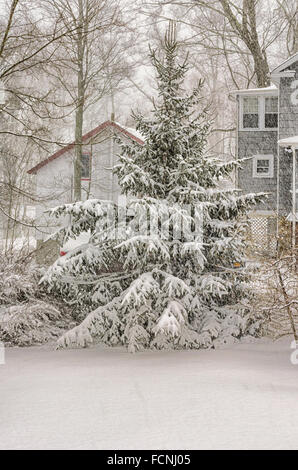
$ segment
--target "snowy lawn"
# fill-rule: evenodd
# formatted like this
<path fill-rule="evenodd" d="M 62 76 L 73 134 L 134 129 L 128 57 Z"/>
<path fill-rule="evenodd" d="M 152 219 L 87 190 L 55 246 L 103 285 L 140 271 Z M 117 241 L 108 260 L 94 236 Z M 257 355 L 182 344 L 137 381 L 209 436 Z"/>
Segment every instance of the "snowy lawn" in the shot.
<path fill-rule="evenodd" d="M 252 448 L 283 449 L 298 449 L 298 366 L 290 363 L 290 338 L 274 343 L 241 344 L 226 350 L 166 352 L 148 352 L 132 355 L 121 349 L 106 349 L 98 348 L 54 351 L 49 347 L 14 348 L 6 350 L 6 365 L 0 365 L 0 449 L 151 449 L 201 449 L 248 449 Z"/>

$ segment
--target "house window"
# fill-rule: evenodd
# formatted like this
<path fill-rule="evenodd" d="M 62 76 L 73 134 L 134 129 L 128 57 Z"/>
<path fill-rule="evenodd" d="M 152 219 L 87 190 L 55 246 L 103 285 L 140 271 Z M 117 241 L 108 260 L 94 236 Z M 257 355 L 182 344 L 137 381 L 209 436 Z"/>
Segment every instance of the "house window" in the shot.
<path fill-rule="evenodd" d="M 81 179 L 90 179 L 91 175 L 91 154 L 89 153 L 82 153 L 81 158 Z"/>
<path fill-rule="evenodd" d="M 278 97 L 274 96 L 263 96 L 242 96 L 240 100 L 240 130 L 274 130 L 278 128 Z"/>
<path fill-rule="evenodd" d="M 243 100 L 243 128 L 258 128 L 259 126 L 259 106 L 258 97 L 244 97 Z"/>
<path fill-rule="evenodd" d="M 277 128 L 278 126 L 278 98 L 276 97 L 266 97 L 265 100 L 265 128 Z"/>
<path fill-rule="evenodd" d="M 274 174 L 274 156 L 272 155 L 257 155 L 253 157 L 253 177 L 256 178 L 272 178 Z"/>

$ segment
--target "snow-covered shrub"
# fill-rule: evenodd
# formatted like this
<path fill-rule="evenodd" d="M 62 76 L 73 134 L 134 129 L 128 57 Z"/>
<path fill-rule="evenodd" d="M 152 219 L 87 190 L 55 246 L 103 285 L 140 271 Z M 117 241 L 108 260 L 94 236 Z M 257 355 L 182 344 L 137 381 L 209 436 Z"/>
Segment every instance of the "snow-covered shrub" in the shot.
<path fill-rule="evenodd" d="M 27 346 L 28 345 L 44 343 L 54 339 L 61 335 L 65 330 L 74 324 L 69 312 L 65 307 L 62 302 L 53 296 L 46 294 L 39 284 L 40 279 L 44 270 L 33 262 L 28 254 L 24 256 L 20 253 L 16 253 L 15 256 L 9 256 L 1 255 L 0 272 L 0 341 L 2 341 L 7 345 Z"/>
<path fill-rule="evenodd" d="M 41 301 L 30 302 L 12 306 L 0 307 L 0 339 L 7 345 L 28 346 L 34 344 L 44 343 L 59 337 L 65 328 L 65 320 L 59 310 L 48 303 Z"/>
<path fill-rule="evenodd" d="M 96 338 L 109 345 L 124 344 L 131 351 L 153 348 L 208 348 L 238 340 L 252 331 L 252 319 L 249 313 L 247 280 L 248 274 L 245 269 L 234 269 L 234 263 L 244 260 L 245 246 L 244 239 L 245 225 L 241 218 L 251 206 L 263 198 L 259 195 L 241 195 L 237 189 L 221 189 L 219 181 L 230 176 L 239 162 L 225 162 L 205 152 L 210 126 L 208 112 L 201 104 L 202 82 L 188 97 L 183 90 L 183 81 L 188 68 L 187 63 L 177 64 L 177 42 L 168 36 L 165 42 L 164 59 L 157 58 L 157 52 L 151 51 L 151 58 L 157 72 L 159 97 L 150 118 L 134 114 L 137 129 L 143 136 L 145 145 L 121 143 L 119 162 L 115 170 L 123 193 L 128 196 L 128 214 L 119 224 L 121 208 L 105 201 L 91 200 L 60 206 L 52 210 L 52 215 L 72 222 L 55 234 L 63 244 L 86 230 L 90 233 L 90 241 L 70 251 L 49 269 L 42 280 L 49 290 L 68 296 L 72 289 L 76 294 L 72 300 L 80 306 L 86 304 L 91 311 L 82 322 L 59 339 L 59 346 L 77 345 L 86 346 Z M 196 230 L 198 216 L 202 214 L 203 234 Z M 184 232 L 177 231 L 179 221 L 183 223 Z M 115 232 L 115 219 L 118 224 Z"/>
<path fill-rule="evenodd" d="M 253 299 L 252 306 L 253 310 L 259 317 L 263 317 L 265 321 L 263 323 L 264 334 L 276 339 L 288 335 L 292 334 L 295 340 L 298 341 L 298 287 L 297 252 L 294 258 L 292 254 L 281 256 L 274 260 L 270 260 L 262 261 L 255 273 L 253 286 L 255 294 Z"/>
<path fill-rule="evenodd" d="M 6 256 L 0 253 L 0 305 L 13 305 L 16 303 L 25 302 L 36 296 L 37 291 L 39 290 L 38 283 L 41 276 L 41 270 L 37 265 L 33 263 L 31 259 L 19 253 L 15 254 L 15 256 Z"/>

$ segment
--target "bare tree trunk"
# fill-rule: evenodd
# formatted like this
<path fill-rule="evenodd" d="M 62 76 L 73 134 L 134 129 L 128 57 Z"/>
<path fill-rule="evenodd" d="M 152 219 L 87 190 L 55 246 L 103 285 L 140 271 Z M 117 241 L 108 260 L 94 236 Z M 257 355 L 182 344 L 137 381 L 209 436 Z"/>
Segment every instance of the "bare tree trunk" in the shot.
<path fill-rule="evenodd" d="M 241 12 L 242 16 L 242 23 L 240 23 L 230 6 L 230 2 L 227 0 L 220 0 L 224 13 L 235 33 L 245 44 L 251 53 L 254 61 L 254 69 L 256 76 L 258 87 L 267 87 L 270 83 L 268 62 L 265 51 L 261 49 L 258 36 L 256 24 L 256 2 L 253 0 L 243 0 L 243 7 Z"/>
<path fill-rule="evenodd" d="M 83 4 L 82 0 L 79 0 L 78 4 L 79 8 L 78 19 L 79 28 L 78 26 L 77 45 L 78 72 L 77 79 L 77 92 L 78 102 L 75 117 L 75 149 L 74 172 L 74 200 L 77 201 L 81 200 L 81 168 L 82 146 L 83 123 L 84 109 L 84 79 L 83 60 L 84 56 L 83 33 Z"/>
<path fill-rule="evenodd" d="M 293 55 L 298 52 L 298 10 L 296 0 L 276 0 L 280 8 L 278 12 L 281 16 L 285 18 L 287 25 L 287 34 L 286 36 L 287 48 L 289 55 Z"/>
<path fill-rule="evenodd" d="M 19 0 L 13 0 L 10 7 L 10 11 L 9 16 L 3 37 L 1 42 L 0 49 L 0 57 L 2 57 L 5 46 L 9 35 L 13 20 L 14 14 L 19 2 Z"/>

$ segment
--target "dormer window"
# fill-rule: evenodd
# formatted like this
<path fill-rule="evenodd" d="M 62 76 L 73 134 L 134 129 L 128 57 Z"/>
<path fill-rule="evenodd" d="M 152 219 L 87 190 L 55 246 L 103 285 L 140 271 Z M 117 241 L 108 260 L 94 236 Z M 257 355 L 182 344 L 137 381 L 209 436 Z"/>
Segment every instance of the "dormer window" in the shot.
<path fill-rule="evenodd" d="M 81 179 L 84 180 L 89 180 L 91 177 L 91 154 L 86 152 L 83 152 L 81 156 Z"/>
<path fill-rule="evenodd" d="M 278 97 L 274 96 L 269 96 L 260 95 L 256 96 L 240 96 L 240 130 L 276 130 L 278 127 Z"/>

